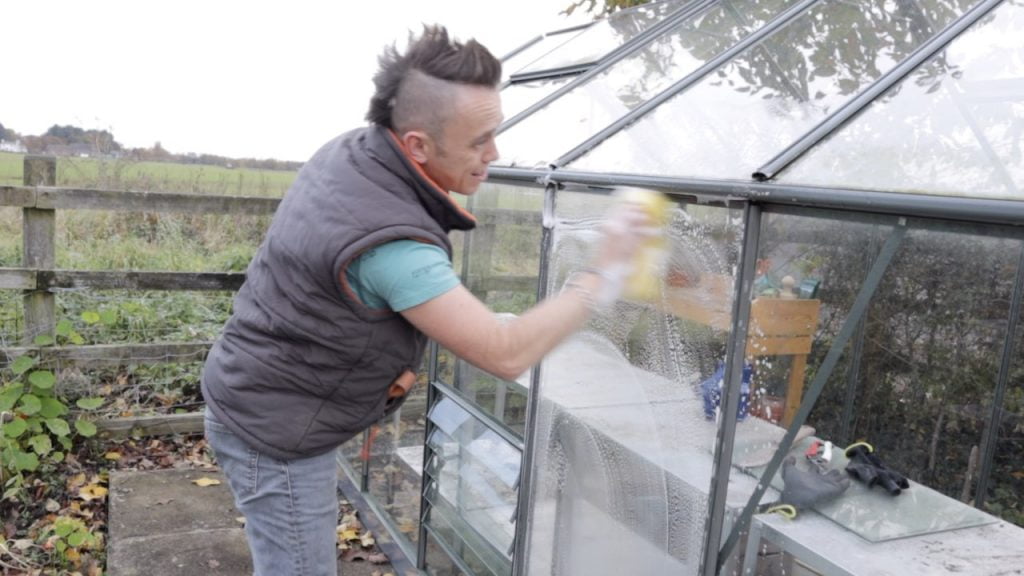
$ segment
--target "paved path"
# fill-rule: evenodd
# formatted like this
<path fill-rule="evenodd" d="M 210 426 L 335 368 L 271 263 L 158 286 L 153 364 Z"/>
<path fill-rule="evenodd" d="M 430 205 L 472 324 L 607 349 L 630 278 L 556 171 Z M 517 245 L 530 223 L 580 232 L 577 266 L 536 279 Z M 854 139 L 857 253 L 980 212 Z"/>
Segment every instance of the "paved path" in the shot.
<path fill-rule="evenodd" d="M 113 471 L 110 478 L 107 573 L 112 576 L 248 576 L 253 573 L 239 513 L 235 510 L 226 481 L 218 471 L 187 469 L 183 470 Z M 393 573 L 391 565 L 375 565 L 363 562 L 352 562 L 338 565 L 341 576 L 372 576 Z M 192 481 L 204 477 L 220 480 L 222 484 L 203 487 Z"/>

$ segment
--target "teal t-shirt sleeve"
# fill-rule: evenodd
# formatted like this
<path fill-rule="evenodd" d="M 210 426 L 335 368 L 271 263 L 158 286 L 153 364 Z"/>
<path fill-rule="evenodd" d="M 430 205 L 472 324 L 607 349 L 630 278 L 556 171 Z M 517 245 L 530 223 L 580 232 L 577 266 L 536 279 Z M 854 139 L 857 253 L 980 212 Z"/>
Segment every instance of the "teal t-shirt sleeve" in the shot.
<path fill-rule="evenodd" d="M 401 311 L 416 306 L 443 294 L 460 284 L 446 252 L 438 246 L 411 240 L 397 240 L 382 244 L 366 251 L 350 265 L 346 272 L 350 286 L 363 303 L 369 307 L 378 309 L 389 308 L 395 311 Z"/>

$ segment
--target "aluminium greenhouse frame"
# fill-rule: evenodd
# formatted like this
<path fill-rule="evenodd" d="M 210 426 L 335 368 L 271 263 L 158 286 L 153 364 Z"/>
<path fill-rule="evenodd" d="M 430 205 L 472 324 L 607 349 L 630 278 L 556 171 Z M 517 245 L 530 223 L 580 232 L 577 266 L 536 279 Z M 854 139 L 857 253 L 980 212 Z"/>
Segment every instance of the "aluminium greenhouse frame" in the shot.
<path fill-rule="evenodd" d="M 594 190 L 600 193 L 625 185 L 659 190 L 691 203 L 738 207 L 743 209 L 742 247 L 733 290 L 732 325 L 727 345 L 723 414 L 732 414 L 739 407 L 744 345 L 747 340 L 762 214 L 766 210 L 785 212 L 819 209 L 858 215 L 880 215 L 893 222 L 893 229 L 863 282 L 857 297 L 812 382 L 777 452 L 764 472 L 763 479 L 772 479 L 848 342 L 854 341 L 854 366 L 860 366 L 860 351 L 855 336 L 868 307 L 907 229 L 907 220 L 963 223 L 1017 228 L 1024 226 L 1024 203 L 1012 200 L 888 192 L 831 186 L 813 186 L 774 182 L 774 178 L 785 168 L 842 127 L 1006 0 L 981 0 L 762 165 L 745 180 L 610 173 L 564 168 L 609 138 L 629 128 L 670 99 L 694 85 L 717 67 L 747 50 L 823 0 L 799 0 L 756 31 L 559 156 L 545 168 L 490 167 L 491 182 L 544 188 L 544 212 L 537 300 L 547 295 L 555 197 L 560 189 Z M 522 453 L 513 543 L 511 573 L 524 576 L 529 508 L 523 495 L 530 493 L 533 462 L 537 448 L 533 424 L 537 416 L 542 366 L 531 373 L 524 440 L 520 440 L 489 420 L 473 403 L 464 400 L 438 377 L 438 348 L 431 347 L 428 407 L 436 405 L 439 394 L 449 398 Z M 737 545 L 769 483 L 764 480 L 726 536 L 726 498 L 737 422 L 726 417 L 718 427 L 707 525 L 700 569 L 702 576 L 718 575 Z M 546 78 L 577 76 L 506 120 L 499 132 L 504 132 L 604 72 L 674 26 L 719 4 L 721 0 L 691 0 L 595 62 L 512 75 L 506 85 Z M 994 461 L 998 418 L 1009 383 L 1014 342 L 1024 297 L 1024 250 L 1017 265 L 1005 336 L 1001 349 L 993 399 L 983 438 L 975 506 L 982 506 Z M 430 528 L 423 521 L 431 506 L 426 497 L 429 475 L 423 474 L 420 534 L 416 551 L 418 568 L 425 568 L 426 536 Z M 541 35 L 505 57 L 509 59 L 545 37 Z M 452 551 L 446 550 L 463 572 L 473 573 Z M 586 30 L 586 25 L 552 33 Z M 424 444 L 424 462 L 429 461 L 430 449 Z M 428 417 L 426 435 L 431 435 L 432 425 Z"/>

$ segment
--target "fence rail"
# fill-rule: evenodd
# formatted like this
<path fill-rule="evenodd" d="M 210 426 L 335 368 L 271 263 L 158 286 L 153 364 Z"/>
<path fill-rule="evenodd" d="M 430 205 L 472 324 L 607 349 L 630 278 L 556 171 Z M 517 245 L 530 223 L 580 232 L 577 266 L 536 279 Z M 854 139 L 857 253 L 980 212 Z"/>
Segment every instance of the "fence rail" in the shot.
<path fill-rule="evenodd" d="M 31 354 L 42 362 L 65 368 L 96 368 L 113 366 L 203 361 L 212 342 L 125 344 L 100 344 L 76 346 L 33 346 L 34 338 L 39 335 L 55 335 L 56 292 L 67 290 L 237 291 L 245 280 L 245 273 L 117 270 L 64 270 L 55 268 L 56 210 L 97 210 L 122 212 L 239 215 L 272 215 L 281 201 L 277 198 L 89 189 L 56 186 L 56 157 L 24 156 L 23 186 L 0 186 L 0 206 L 21 208 L 23 221 L 22 267 L 0 268 L 0 290 L 21 290 L 24 321 L 21 345 L 0 349 L 0 369 L 21 355 Z M 108 434 L 117 436 L 141 429 L 147 434 L 158 434 L 164 431 L 193 432 L 202 430 L 202 423 L 194 414 L 110 420 L 96 423 Z M 494 241 L 496 227 L 500 225 L 541 226 L 540 212 L 487 207 L 475 210 L 482 237 Z M 469 275 L 466 286 L 474 292 L 509 291 L 535 292 L 537 276 L 511 276 Z"/>

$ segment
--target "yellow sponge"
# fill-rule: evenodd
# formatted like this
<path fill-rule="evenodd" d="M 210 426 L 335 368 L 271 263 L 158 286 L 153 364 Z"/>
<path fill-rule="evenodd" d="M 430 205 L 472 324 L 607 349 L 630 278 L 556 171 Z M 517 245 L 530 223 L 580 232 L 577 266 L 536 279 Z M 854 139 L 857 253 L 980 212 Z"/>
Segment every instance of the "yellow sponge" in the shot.
<path fill-rule="evenodd" d="M 639 249 L 634 259 L 632 272 L 626 283 L 624 297 L 629 300 L 654 301 L 661 299 L 668 254 L 668 241 L 663 229 L 668 225 L 673 204 L 665 194 L 651 190 L 636 188 L 622 188 L 618 193 L 623 200 L 641 205 L 646 210 L 653 225 L 662 229 L 662 233 L 646 239 Z"/>

